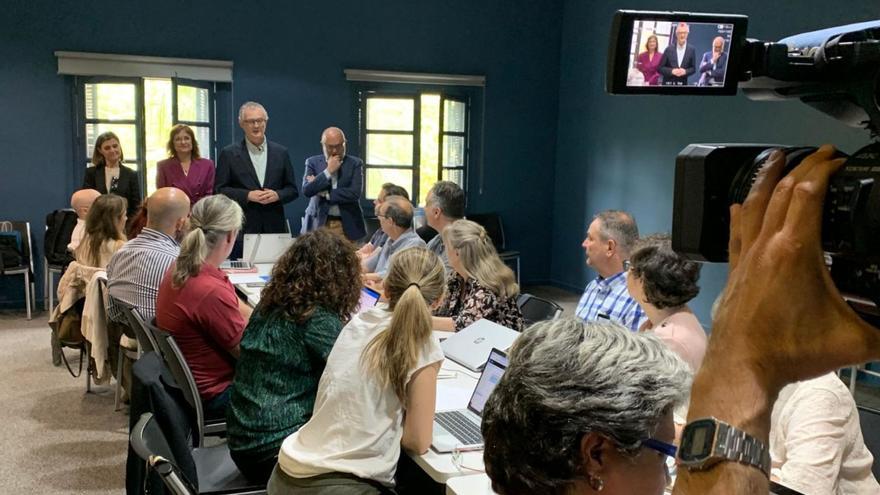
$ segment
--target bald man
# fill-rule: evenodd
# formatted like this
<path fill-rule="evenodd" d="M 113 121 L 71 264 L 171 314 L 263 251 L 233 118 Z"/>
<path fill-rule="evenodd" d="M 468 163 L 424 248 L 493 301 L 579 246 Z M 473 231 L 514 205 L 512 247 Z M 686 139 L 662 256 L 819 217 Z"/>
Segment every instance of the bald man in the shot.
<path fill-rule="evenodd" d="M 713 39 L 711 50 L 703 54 L 699 70 L 701 75 L 698 86 L 720 86 L 724 84 L 725 73 L 727 62 L 727 54 L 724 52 L 725 40 L 722 36 L 718 36 Z"/>
<path fill-rule="evenodd" d="M 305 171 L 302 186 L 304 195 L 310 199 L 305 214 L 301 232 L 304 233 L 325 226 L 331 230 L 353 241 L 363 238 L 366 233 L 360 201 L 363 186 L 364 162 L 359 158 L 346 154 L 346 140 L 343 131 L 336 127 L 329 127 L 323 131 L 320 141 L 324 154 L 310 157 L 305 161 Z"/>
<path fill-rule="evenodd" d="M 71 206 L 75 211 L 77 215 L 77 223 L 72 233 L 70 242 L 67 247 L 69 251 L 74 252 L 79 245 L 82 239 L 85 227 L 85 220 L 91 206 L 94 202 L 102 193 L 94 189 L 83 189 L 73 193 L 71 200 Z"/>
<path fill-rule="evenodd" d="M 412 228 L 413 208 L 409 200 L 400 196 L 388 196 L 379 208 L 379 222 L 382 229 L 388 236 L 388 240 L 378 254 L 362 261 L 365 273 L 364 278 L 368 281 L 378 281 L 383 279 L 387 273 L 389 263 L 392 256 L 397 252 L 410 247 L 420 247 L 425 248 L 426 244 Z"/>
<path fill-rule="evenodd" d="M 125 244 L 112 257 L 107 268 L 108 290 L 113 299 L 135 306 L 147 322 L 155 316 L 155 302 L 163 275 L 179 254 L 179 241 L 187 231 L 190 208 L 189 198 L 182 190 L 171 187 L 157 189 L 147 200 L 147 223 L 139 235 Z M 128 323 L 120 309 L 111 301 L 107 311 L 111 320 L 124 324 Z"/>

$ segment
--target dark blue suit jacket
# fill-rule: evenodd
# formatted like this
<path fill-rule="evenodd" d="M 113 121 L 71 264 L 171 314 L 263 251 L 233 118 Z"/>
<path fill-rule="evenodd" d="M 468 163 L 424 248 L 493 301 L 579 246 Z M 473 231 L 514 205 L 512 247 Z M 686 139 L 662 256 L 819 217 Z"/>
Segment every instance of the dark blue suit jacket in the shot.
<path fill-rule="evenodd" d="M 727 54 L 723 52 L 719 55 L 717 63 L 713 64 L 712 59 L 713 52 L 710 50 L 703 55 L 700 66 L 701 76 L 698 85 L 702 86 L 713 85 L 720 85 L 724 82 L 727 60 Z"/>
<path fill-rule="evenodd" d="M 360 158 L 349 155 L 345 156 L 337 173 L 337 188 L 333 190 L 331 181 L 324 173 L 328 163 L 323 155 L 316 155 L 307 159 L 305 163 L 305 171 L 302 184 L 303 194 L 310 199 L 302 224 L 302 233 L 317 229 L 325 224 L 330 206 L 335 205 L 339 207 L 343 229 L 347 238 L 354 241 L 365 237 L 366 231 L 360 201 L 364 178 L 364 164 Z M 315 176 L 315 180 L 310 183 L 305 178 L 310 175 Z M 329 199 L 318 194 L 326 190 L 329 194 Z"/>
<path fill-rule="evenodd" d="M 658 70 L 662 74 L 663 78 L 662 84 L 667 85 L 687 85 L 688 81 L 688 77 L 696 72 L 695 50 L 690 44 L 686 44 L 684 57 L 679 65 L 677 58 L 677 52 L 675 40 L 664 51 Z M 672 75 L 672 70 L 679 67 L 686 70 L 686 75 L 680 77 Z"/>
<path fill-rule="evenodd" d="M 264 185 L 261 187 L 244 140 L 239 143 L 228 145 L 220 153 L 217 163 L 214 189 L 215 193 L 224 194 L 240 204 L 245 214 L 244 233 L 276 233 L 288 231 L 283 205 L 292 201 L 298 196 L 293 169 L 287 149 L 283 146 L 267 140 L 267 161 Z M 274 190 L 279 194 L 279 201 L 265 205 L 248 201 L 247 196 L 250 191 L 263 188 Z"/>

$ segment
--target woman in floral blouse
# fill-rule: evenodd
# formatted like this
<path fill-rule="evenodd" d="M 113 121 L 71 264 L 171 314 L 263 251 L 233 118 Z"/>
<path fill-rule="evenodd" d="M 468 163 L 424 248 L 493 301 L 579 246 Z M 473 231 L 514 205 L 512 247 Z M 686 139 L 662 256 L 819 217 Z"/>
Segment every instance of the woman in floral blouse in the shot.
<path fill-rule="evenodd" d="M 435 330 L 458 331 L 476 321 L 484 318 L 515 330 L 522 330 L 524 325 L 522 315 L 516 303 L 519 291 L 513 271 L 501 261 L 490 238 L 483 227 L 473 221 L 459 220 L 443 230 L 442 237 L 452 271 L 447 278 L 447 295 L 441 306 L 435 311 L 434 326 Z"/>

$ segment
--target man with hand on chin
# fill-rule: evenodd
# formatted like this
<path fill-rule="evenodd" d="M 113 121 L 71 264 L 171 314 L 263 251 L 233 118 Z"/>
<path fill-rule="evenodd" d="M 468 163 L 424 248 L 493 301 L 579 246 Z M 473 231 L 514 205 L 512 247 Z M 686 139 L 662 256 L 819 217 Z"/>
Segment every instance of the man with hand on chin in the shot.
<path fill-rule="evenodd" d="M 241 142 L 228 145 L 219 154 L 215 179 L 215 193 L 224 194 L 239 203 L 245 214 L 244 233 L 276 233 L 288 231 L 283 205 L 292 201 L 298 196 L 293 169 L 287 149 L 283 146 L 267 140 L 266 135 L 268 115 L 264 107 L 259 103 L 248 101 L 240 107 L 238 122 L 246 137 Z"/>
<path fill-rule="evenodd" d="M 310 199 L 302 226 L 302 234 L 324 226 L 332 231 L 352 241 L 356 241 L 366 236 L 366 231 L 360 201 L 363 184 L 363 160 L 346 154 L 346 140 L 343 131 L 336 127 L 329 127 L 322 132 L 321 139 L 323 154 L 310 157 L 305 161 L 305 171 L 302 186 L 304 195 Z"/>

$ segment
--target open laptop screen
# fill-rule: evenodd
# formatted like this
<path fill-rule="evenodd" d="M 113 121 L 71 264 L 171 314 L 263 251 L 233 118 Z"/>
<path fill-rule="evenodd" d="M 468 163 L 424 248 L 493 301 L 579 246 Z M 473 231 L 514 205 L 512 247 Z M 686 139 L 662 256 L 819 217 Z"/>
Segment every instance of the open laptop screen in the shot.
<path fill-rule="evenodd" d="M 367 287 L 362 287 L 359 304 L 355 314 L 359 313 L 373 307 L 377 304 L 380 297 L 379 293 Z"/>
<path fill-rule="evenodd" d="M 498 382 L 501 378 L 508 364 L 508 357 L 503 351 L 496 349 L 492 349 L 487 362 L 474 391 L 467 408 L 476 414 L 481 416 L 485 404 Z"/>

